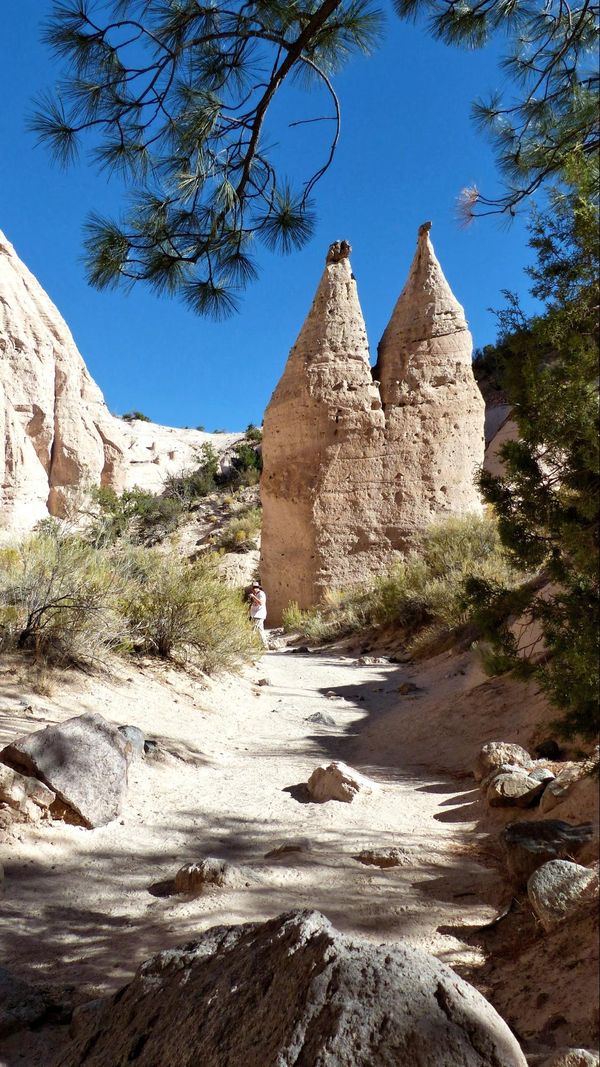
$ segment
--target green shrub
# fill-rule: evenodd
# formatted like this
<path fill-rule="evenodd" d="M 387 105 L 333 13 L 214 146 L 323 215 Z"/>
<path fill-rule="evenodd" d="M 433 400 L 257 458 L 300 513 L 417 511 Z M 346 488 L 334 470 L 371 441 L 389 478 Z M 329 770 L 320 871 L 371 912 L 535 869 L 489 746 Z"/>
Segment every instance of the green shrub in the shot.
<path fill-rule="evenodd" d="M 111 487 L 92 490 L 92 499 L 97 506 L 98 512 L 89 528 L 89 537 L 98 547 L 114 543 L 121 538 L 126 538 L 138 543 L 149 545 L 155 544 L 177 528 L 183 512 L 183 505 L 179 499 L 146 492 L 136 487 L 118 495 Z"/>
<path fill-rule="evenodd" d="M 130 422 L 134 421 L 151 422 L 150 418 L 144 414 L 135 410 L 130 412 L 126 413 L 121 416 L 122 420 Z"/>
<path fill-rule="evenodd" d="M 284 628 L 298 632 L 312 640 L 330 640 L 343 635 L 391 627 L 402 630 L 413 642 L 427 629 L 427 644 L 446 632 L 455 631 L 469 622 L 469 611 L 465 601 L 464 584 L 467 578 L 474 576 L 513 585 L 523 576 L 512 567 L 501 546 L 495 521 L 468 515 L 461 519 L 452 518 L 431 526 L 422 536 L 420 542 L 408 556 L 393 566 L 388 573 L 361 585 L 328 593 L 322 605 L 309 611 L 302 611 L 294 604 L 284 613 Z"/>
<path fill-rule="evenodd" d="M 197 500 L 205 497 L 215 491 L 216 485 L 216 477 L 219 467 L 219 455 L 210 443 L 203 443 L 196 456 L 197 466 L 190 470 L 176 475 L 169 475 L 165 481 L 165 495 L 169 498 L 178 500 L 184 508 L 188 508 Z"/>
<path fill-rule="evenodd" d="M 261 508 L 247 508 L 239 512 L 223 527 L 217 540 L 217 545 L 230 552 L 246 552 L 257 547 L 257 538 L 261 528 L 262 518 Z"/>
<path fill-rule="evenodd" d="M 246 440 L 253 443 L 257 444 L 262 442 L 262 431 L 256 426 L 252 423 L 250 423 L 247 428 L 245 435 Z"/>
<path fill-rule="evenodd" d="M 257 653 L 256 639 L 247 618 L 247 611 L 239 594 L 225 585 L 218 576 L 213 562 L 205 557 L 191 565 L 174 554 L 138 550 L 131 553 L 128 564 L 130 579 L 129 591 L 121 604 L 135 648 L 165 658 L 176 656 L 191 659 L 205 671 L 227 670 Z"/>
<path fill-rule="evenodd" d="M 52 530 L 47 524 L 44 532 L 34 534 L 16 548 L 0 551 L 0 647 L 17 649 L 34 654 L 35 661 L 64 666 L 87 666 L 100 660 L 108 650 L 116 648 L 126 638 L 126 629 L 118 608 L 119 597 L 123 589 L 123 578 L 112 556 L 93 547 L 81 538 L 61 533 L 57 525 Z"/>

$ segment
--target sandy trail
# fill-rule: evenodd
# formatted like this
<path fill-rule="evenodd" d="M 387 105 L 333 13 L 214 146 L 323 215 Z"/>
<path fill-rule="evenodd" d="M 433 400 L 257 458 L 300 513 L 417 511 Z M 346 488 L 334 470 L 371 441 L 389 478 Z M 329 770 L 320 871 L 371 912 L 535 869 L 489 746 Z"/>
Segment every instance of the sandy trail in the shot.
<path fill-rule="evenodd" d="M 359 667 L 340 655 L 269 653 L 241 678 L 224 678 L 203 691 L 180 671 L 128 670 L 110 680 L 80 678 L 52 699 L 33 698 L 33 713 L 17 702 L 24 695 L 15 678 L 3 677 L 0 741 L 87 710 L 97 710 L 116 723 L 135 723 L 170 752 L 164 763 L 139 761 L 132 765 L 127 806 L 122 819 L 94 832 L 58 823 L 25 830 L 5 861 L 6 881 L 2 927 L 3 961 L 11 971 L 34 983 L 75 986 L 86 995 L 118 986 L 153 952 L 188 939 L 212 925 L 264 919 L 291 908 L 318 908 L 338 927 L 379 941 L 406 938 L 452 963 L 475 962 L 476 950 L 461 943 L 456 928 L 482 924 L 492 919 L 494 873 L 477 862 L 473 852 L 472 785 L 400 764 L 398 736 L 401 726 L 398 687 L 406 676 L 403 668 L 385 663 Z M 258 882 L 240 891 L 214 890 L 194 899 L 155 895 L 181 864 L 213 854 L 250 867 L 258 874 Z M 307 804 L 299 787 L 319 762 L 343 759 L 377 781 L 381 790 L 348 803 Z M 406 850 L 406 864 L 387 870 L 364 866 L 354 857 L 363 848 L 394 845 Z M 395 744 L 362 744 L 362 731 L 380 720 L 393 723 Z M 307 838 L 307 850 L 268 860 L 265 854 L 290 839 Z M 334 717 L 336 726 L 317 726 L 305 721 L 316 710 Z M 259 678 L 268 678 L 270 685 L 256 686 Z"/>

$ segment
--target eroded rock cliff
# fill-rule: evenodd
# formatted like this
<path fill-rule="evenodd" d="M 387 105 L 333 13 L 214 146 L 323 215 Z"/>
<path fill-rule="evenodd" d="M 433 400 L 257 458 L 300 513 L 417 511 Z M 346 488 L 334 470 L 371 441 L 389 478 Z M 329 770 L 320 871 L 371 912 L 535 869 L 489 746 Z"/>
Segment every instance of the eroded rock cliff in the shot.
<path fill-rule="evenodd" d="M 55 306 L 4 236 L 0 232 L 0 418 L 4 431 L 2 452 L 0 456 L 0 514 L 3 525 L 13 529 L 26 528 L 49 513 L 59 515 L 63 513 L 70 494 L 88 484 L 121 486 L 123 478 L 123 450 L 119 422 L 110 415 L 101 392 L 89 374 L 66 324 Z"/>

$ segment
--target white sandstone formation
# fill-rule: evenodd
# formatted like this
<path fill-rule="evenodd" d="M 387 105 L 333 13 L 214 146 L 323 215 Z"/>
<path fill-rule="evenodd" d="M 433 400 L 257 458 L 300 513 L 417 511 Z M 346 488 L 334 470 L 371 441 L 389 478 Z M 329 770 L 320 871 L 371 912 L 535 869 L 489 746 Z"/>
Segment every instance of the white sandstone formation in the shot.
<path fill-rule="evenodd" d="M 49 514 L 63 516 L 71 498 L 77 499 L 92 486 L 109 486 L 118 490 L 135 486 L 160 493 L 168 476 L 194 467 L 200 446 L 209 442 L 224 458 L 242 434 L 208 434 L 200 431 L 166 427 L 143 421 L 125 422 L 108 412 L 102 393 L 90 375 L 61 314 L 0 231 L 0 428 L 3 444 L 0 448 L 0 533 L 24 531 Z"/>
<path fill-rule="evenodd" d="M 38 282 L 22 262 L 6 238 L 0 232 L 0 420 L 5 435 L 0 460 L 0 522 L 11 529 L 27 528 L 49 513 L 59 515 L 63 513 L 70 494 L 88 484 L 121 485 L 123 450 L 119 423 L 109 413 L 100 390 L 89 375 L 66 323 Z"/>
<path fill-rule="evenodd" d="M 349 245 L 338 242 L 330 248 L 321 281 L 306 321 L 289 356 L 284 372 L 265 413 L 263 428 L 263 475 L 261 483 L 263 514 L 261 578 L 269 597 L 269 620 L 272 625 L 280 621 L 282 610 L 293 600 L 305 608 L 318 602 L 327 588 L 345 585 L 368 576 L 384 558 L 380 551 L 379 487 L 373 480 L 371 456 L 383 450 L 384 419 L 378 392 L 372 380 L 366 329 L 349 260 Z"/>
<path fill-rule="evenodd" d="M 386 456 L 382 525 L 394 549 L 408 549 L 415 536 L 435 519 L 481 512 L 481 501 L 473 480 L 484 459 L 484 402 L 474 377 L 472 366 L 472 341 L 463 310 L 448 285 L 429 238 L 430 222 L 419 228 L 417 247 L 408 277 L 380 343 L 375 374 L 380 383 L 381 398 L 386 422 Z"/>

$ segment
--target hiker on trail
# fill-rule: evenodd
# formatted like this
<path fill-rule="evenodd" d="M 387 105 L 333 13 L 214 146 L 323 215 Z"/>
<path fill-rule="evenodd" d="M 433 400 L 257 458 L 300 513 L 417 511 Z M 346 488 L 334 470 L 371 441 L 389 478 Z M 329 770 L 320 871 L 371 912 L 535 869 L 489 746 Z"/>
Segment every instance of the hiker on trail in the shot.
<path fill-rule="evenodd" d="M 265 649 L 269 647 L 266 635 L 264 629 L 264 623 L 267 615 L 266 600 L 266 595 L 261 586 L 259 581 L 254 581 L 251 586 L 249 594 L 250 606 L 250 617 L 253 628 L 258 635 Z"/>

